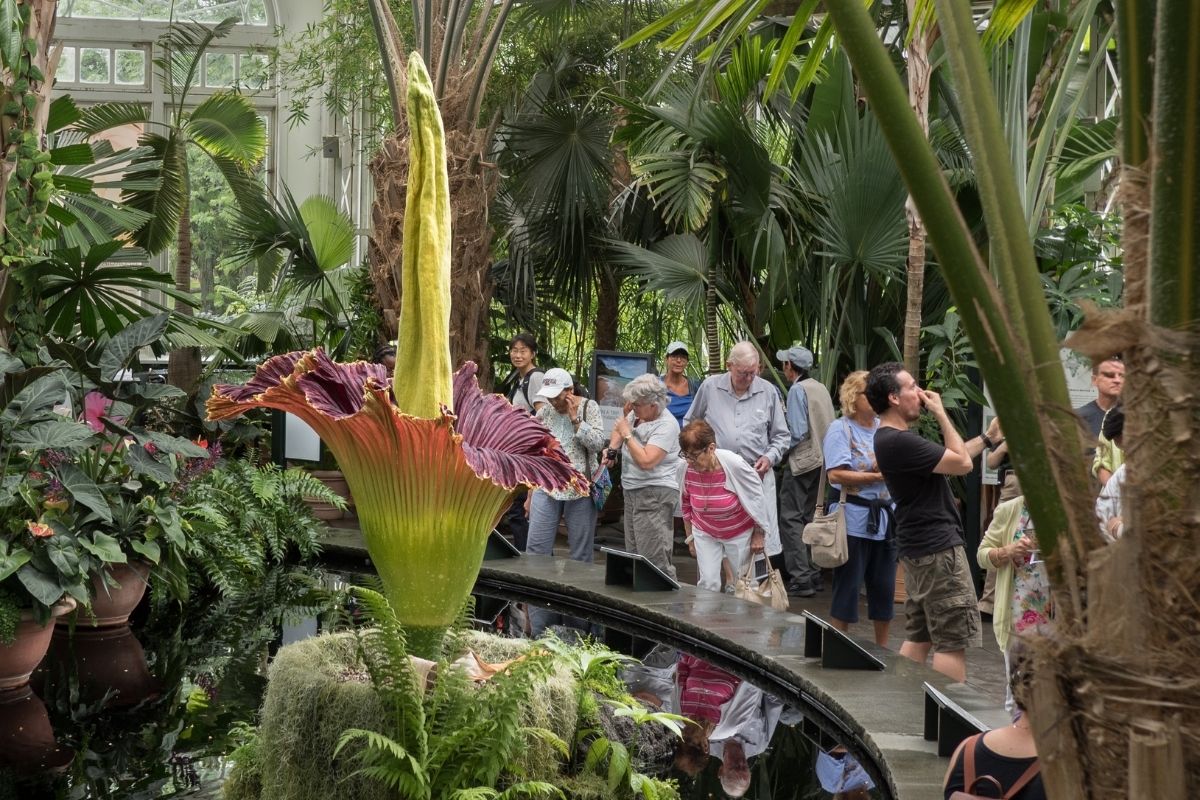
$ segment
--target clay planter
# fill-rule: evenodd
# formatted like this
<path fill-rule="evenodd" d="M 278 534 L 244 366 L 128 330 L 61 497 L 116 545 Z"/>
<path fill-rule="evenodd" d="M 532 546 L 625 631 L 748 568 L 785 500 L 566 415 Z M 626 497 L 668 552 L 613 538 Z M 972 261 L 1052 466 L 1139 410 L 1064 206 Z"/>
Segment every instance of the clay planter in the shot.
<path fill-rule="evenodd" d="M 13 643 L 8 645 L 0 644 L 0 691 L 22 686 L 28 683 L 31 674 L 44 657 L 49 647 L 54 626 L 52 622 L 40 626 L 34 619 L 32 610 L 22 610 Z M 52 619 L 59 618 L 75 609 L 76 603 L 72 598 L 65 598 L 51 608 Z"/>
<path fill-rule="evenodd" d="M 61 627 L 53 633 L 48 664 L 53 663 L 56 658 L 59 664 L 68 664 L 74 659 L 80 700 L 85 703 L 94 703 L 108 697 L 104 709 L 125 708 L 159 696 L 160 686 L 150 672 L 143 648 L 127 625 L 92 629 L 78 624 L 73 634 Z"/>
<path fill-rule="evenodd" d="M 111 576 L 121 586 L 115 587 L 107 585 L 102 575 L 93 575 L 91 579 L 92 606 L 90 611 L 77 612 L 74 616 L 76 627 L 102 628 L 126 624 L 131 614 L 145 594 L 150 567 L 149 562 L 133 561 L 124 564 L 116 563 L 108 565 Z M 59 625 L 69 624 L 69 619 L 59 619 Z"/>
<path fill-rule="evenodd" d="M 0 691 L 0 765 L 20 774 L 35 774 L 47 771 L 58 771 L 70 764 L 74 755 L 70 749 L 58 745 L 44 704 L 27 686 Z"/>
<path fill-rule="evenodd" d="M 353 507 L 353 502 L 347 482 L 341 470 L 314 470 L 309 473 L 327 486 L 330 490 L 346 499 L 348 506 Z M 342 519 L 345 512 L 329 504 L 306 498 L 305 501 L 318 519 L 324 521 L 333 521 Z"/>

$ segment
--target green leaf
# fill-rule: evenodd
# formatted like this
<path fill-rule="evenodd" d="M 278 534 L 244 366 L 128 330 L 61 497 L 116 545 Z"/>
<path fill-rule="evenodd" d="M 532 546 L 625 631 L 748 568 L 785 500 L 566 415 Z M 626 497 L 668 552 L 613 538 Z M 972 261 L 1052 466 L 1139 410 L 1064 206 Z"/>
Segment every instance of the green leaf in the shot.
<path fill-rule="evenodd" d="M 306 226 L 313 249 L 315 262 L 321 271 L 326 272 L 345 264 L 352 258 L 356 232 L 353 223 L 347 215 L 338 209 L 336 204 L 331 198 L 321 195 L 312 195 L 299 206 L 299 213 Z"/>
<path fill-rule="evenodd" d="M 0 415 L 6 422 L 15 425 L 30 421 L 49 412 L 54 405 L 66 399 L 67 385 L 62 375 L 55 367 L 41 367 L 5 375 L 3 386 L 0 390 Z"/>
<path fill-rule="evenodd" d="M 2 582 L 27 563 L 31 557 L 30 553 L 19 545 L 13 544 L 13 549 L 9 550 L 8 542 L 0 540 L 0 582 Z"/>
<path fill-rule="evenodd" d="M 113 520 L 108 501 L 100 487 L 78 467 L 70 463 L 63 463 L 56 468 L 60 480 L 64 488 L 76 502 L 94 512 L 106 523 L 111 524 Z"/>
<path fill-rule="evenodd" d="M 90 538 L 86 535 L 81 535 L 78 540 L 81 546 L 106 563 L 126 563 L 128 559 L 126 555 L 121 549 L 119 541 L 110 535 L 97 531 L 92 533 Z"/>
<path fill-rule="evenodd" d="M 18 570 L 17 576 L 20 582 L 34 599 L 46 606 L 52 606 L 62 598 L 65 589 L 57 580 L 35 568 L 32 564 L 27 564 Z"/>
<path fill-rule="evenodd" d="M 267 135 L 265 126 L 257 111 L 246 97 L 230 92 L 220 92 L 209 97 L 193 110 L 188 117 L 186 125 L 189 138 L 198 144 L 210 155 L 225 156 L 245 166 L 252 166 L 258 163 L 266 153 Z"/>
<path fill-rule="evenodd" d="M 64 528 L 61 524 L 53 523 L 55 534 L 47 539 L 45 543 L 47 556 L 61 574 L 70 576 L 79 575 L 81 569 L 78 542 L 75 536 Z"/>
<path fill-rule="evenodd" d="M 132 444 L 127 447 L 126 462 L 135 474 L 151 478 L 162 484 L 171 484 L 176 482 L 177 478 L 171 465 L 158 460 L 140 445 Z"/>
<path fill-rule="evenodd" d="M 161 549 L 157 542 L 150 540 L 131 539 L 129 542 L 131 549 L 152 563 L 158 564 L 161 557 Z"/>
<path fill-rule="evenodd" d="M 71 449 L 84 444 L 93 438 L 94 433 L 87 425 L 63 418 L 63 419 L 37 423 L 26 428 L 20 428 L 14 432 L 11 438 L 12 443 L 23 449 L 36 452 L 53 449 Z"/>
<path fill-rule="evenodd" d="M 169 314 L 164 312 L 141 319 L 127 326 L 108 341 L 100 355 L 99 364 L 102 377 L 106 380 L 115 380 L 118 373 L 127 368 L 131 360 L 141 348 L 158 341 L 166 331 Z"/>
<path fill-rule="evenodd" d="M 15 0 L 3 0 L 0 4 L 0 56 L 3 60 L 4 69 L 10 70 L 15 69 L 22 52 L 21 47 L 22 38 L 20 16 Z"/>
<path fill-rule="evenodd" d="M 150 106 L 132 102 L 128 103 L 103 103 L 83 109 L 73 127 L 87 136 L 111 129 L 128 125 L 139 125 L 150 121 Z"/>
<path fill-rule="evenodd" d="M 185 438 L 174 436 L 157 431 L 145 431 L 138 434 L 139 441 L 147 441 L 155 446 L 158 450 L 187 458 L 206 458 L 210 455 L 206 449 Z"/>
<path fill-rule="evenodd" d="M 81 112 L 71 95 L 62 94 L 51 101 L 46 124 L 46 133 L 56 133 L 78 121 L 81 117 Z"/>
<path fill-rule="evenodd" d="M 84 143 L 66 145 L 50 149 L 51 161 L 55 166 L 78 165 L 84 165 L 93 163 L 93 151 L 91 145 Z"/>

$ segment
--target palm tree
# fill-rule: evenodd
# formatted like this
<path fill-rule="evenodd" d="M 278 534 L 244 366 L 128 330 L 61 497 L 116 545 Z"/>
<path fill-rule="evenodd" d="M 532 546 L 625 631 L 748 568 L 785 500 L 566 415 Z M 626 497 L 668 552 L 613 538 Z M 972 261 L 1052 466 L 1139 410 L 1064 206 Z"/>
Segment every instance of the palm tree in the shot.
<path fill-rule="evenodd" d="M 714 79 L 711 90 L 703 79 L 695 87 L 668 87 L 658 101 L 642 104 L 623 101 L 627 117 L 614 138 L 628 146 L 631 172 L 676 236 L 655 253 L 630 243 L 614 243 L 615 259 L 655 289 L 703 274 L 704 316 L 710 371 L 720 371 L 722 362 L 718 336 L 718 298 L 736 309 L 750 335 L 763 336 L 770 315 L 783 296 L 794 261 L 791 247 L 801 236 L 796 225 L 802 207 L 786 154 L 792 125 L 785 112 L 761 102 L 759 87 L 771 70 L 776 44 L 751 36 L 731 53 L 728 65 Z M 677 259 L 673 268 L 664 260 L 668 250 Z M 698 298 L 697 287 L 686 291 L 693 300 Z"/>
<path fill-rule="evenodd" d="M 351 322 L 348 305 L 350 275 L 361 266 L 351 267 L 356 231 L 353 223 L 329 196 L 312 195 L 298 205 L 286 187 L 273 203 L 240 214 L 231 234 L 234 243 L 233 262 L 258 266 L 259 286 L 272 286 L 268 309 L 245 312 L 232 321 L 231 326 L 254 336 L 274 353 L 323 347 L 335 358 L 342 358 L 349 341 L 347 335 Z M 246 345 L 241 350 L 248 353 L 256 349 Z"/>
<path fill-rule="evenodd" d="M 151 216 L 133 235 L 136 244 L 152 254 L 176 243 L 175 290 L 181 293 L 191 292 L 192 241 L 189 216 L 191 187 L 186 152 L 196 149 L 212 162 L 224 177 L 240 205 L 247 209 L 262 205 L 262 185 L 252 172 L 265 156 L 267 140 L 265 124 L 247 99 L 233 92 L 219 92 L 204 99 L 192 108 L 190 104 L 204 54 L 213 41 L 226 36 L 238 19 L 231 17 L 212 27 L 194 23 L 173 23 L 158 43 L 163 54 L 154 60 L 160 79 L 170 98 L 167 122 L 151 121 L 148 107 L 133 103 L 102 104 L 86 111 L 77 126 L 89 136 L 119 125 L 138 124 L 145 126 L 138 143 L 151 151 L 130 166 L 150 179 L 139 188 L 124 190 L 122 202 Z M 168 365 L 168 380 L 172 385 L 189 390 L 197 384 L 201 371 L 198 347 L 172 349 Z M 177 302 L 175 312 L 183 316 L 192 316 L 192 306 Z"/>

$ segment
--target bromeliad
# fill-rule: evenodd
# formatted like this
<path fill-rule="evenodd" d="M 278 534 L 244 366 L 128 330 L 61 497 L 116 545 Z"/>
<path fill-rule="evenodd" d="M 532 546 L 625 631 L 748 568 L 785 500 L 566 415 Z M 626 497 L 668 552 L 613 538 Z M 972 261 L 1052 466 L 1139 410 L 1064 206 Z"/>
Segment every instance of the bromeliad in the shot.
<path fill-rule="evenodd" d="M 496 395 L 483 395 L 476 380 L 476 365 L 468 362 L 451 377 L 449 347 L 450 208 L 443 129 L 429 77 L 418 54 L 411 55 L 408 73 L 410 160 L 403 258 L 403 295 L 395 377 L 390 388 L 385 367 L 366 363 L 336 364 L 321 350 L 289 353 L 267 360 L 245 386 L 217 385 L 207 405 L 209 419 L 227 419 L 259 406 L 292 412 L 311 426 L 333 453 L 351 488 L 366 544 L 396 614 L 413 635 L 425 630 L 434 635 L 454 622 L 477 577 L 488 535 L 519 485 L 555 490 L 586 483 L 546 428 Z"/>

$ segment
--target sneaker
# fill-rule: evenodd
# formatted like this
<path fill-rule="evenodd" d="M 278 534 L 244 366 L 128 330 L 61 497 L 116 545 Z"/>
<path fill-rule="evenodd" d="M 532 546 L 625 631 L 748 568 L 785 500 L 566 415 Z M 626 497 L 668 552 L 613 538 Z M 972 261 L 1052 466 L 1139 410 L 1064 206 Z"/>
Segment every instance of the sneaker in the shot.
<path fill-rule="evenodd" d="M 815 596 L 816 591 L 810 583 L 801 581 L 793 581 L 787 585 L 787 592 L 788 596 L 806 598 Z"/>

